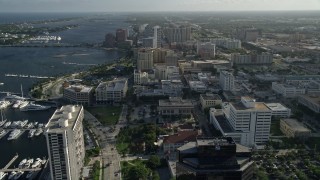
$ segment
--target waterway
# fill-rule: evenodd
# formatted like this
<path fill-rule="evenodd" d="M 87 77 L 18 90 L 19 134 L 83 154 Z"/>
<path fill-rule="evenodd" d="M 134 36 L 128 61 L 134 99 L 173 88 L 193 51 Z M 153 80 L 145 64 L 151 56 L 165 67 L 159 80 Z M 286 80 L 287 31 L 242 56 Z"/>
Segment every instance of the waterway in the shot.
<path fill-rule="evenodd" d="M 30 87 L 40 79 L 16 77 L 6 77 L 5 74 L 15 74 L 45 76 L 54 76 L 82 71 L 87 69 L 96 64 L 111 63 L 123 55 L 123 54 L 117 51 L 107 51 L 102 49 L 92 48 L 66 47 L 57 48 L 55 47 L 40 48 L 32 47 L 6 47 L 0 49 L 0 83 L 5 83 L 0 86 L 0 91 L 5 92 L 15 92 L 20 93 L 21 84 L 23 87 L 24 94 L 27 94 Z M 75 19 L 71 21 L 62 21 L 35 25 L 37 26 L 59 26 L 63 24 L 78 24 L 77 28 L 55 33 L 49 35 L 54 35 L 63 37 L 61 43 L 75 44 L 84 43 L 99 43 L 103 41 L 106 33 L 114 33 L 117 28 L 125 28 L 129 26 L 125 22 L 127 16 L 121 15 L 99 14 L 67 14 L 64 16 L 61 14 L 24 14 L 0 14 L 0 24 L 4 23 L 27 22 L 31 20 L 42 20 L 75 17 L 84 17 Z M 12 141 L 7 141 L 8 134 L 0 140 L 0 168 L 5 166 L 17 152 L 20 156 L 12 166 L 16 166 L 22 159 L 27 158 L 47 157 L 47 150 L 44 136 L 36 137 L 29 139 L 27 137 L 27 131 L 19 139 Z M 38 112 L 21 112 L 8 107 L 4 112 L 8 120 L 14 121 L 26 119 L 30 121 L 37 121 L 42 123 L 46 123 L 54 112 L 54 108 L 46 111 Z"/>

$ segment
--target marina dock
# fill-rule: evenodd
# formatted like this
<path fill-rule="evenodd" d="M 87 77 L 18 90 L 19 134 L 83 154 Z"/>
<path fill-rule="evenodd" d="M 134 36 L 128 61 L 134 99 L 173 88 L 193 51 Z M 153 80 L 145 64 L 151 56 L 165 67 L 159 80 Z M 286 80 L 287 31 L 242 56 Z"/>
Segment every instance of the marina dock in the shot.
<path fill-rule="evenodd" d="M 18 155 L 17 153 L 8 163 L 4 168 L 0 170 L 1 172 L 1 170 L 5 170 L 9 168 L 19 156 Z"/>
<path fill-rule="evenodd" d="M 23 169 L 18 168 L 12 169 L 6 169 L 2 168 L 4 169 L 0 169 L 0 172 L 5 172 L 20 171 L 25 171 L 23 172 L 28 171 L 39 171 L 43 168 L 29 168 L 25 169 L 21 168 Z"/>

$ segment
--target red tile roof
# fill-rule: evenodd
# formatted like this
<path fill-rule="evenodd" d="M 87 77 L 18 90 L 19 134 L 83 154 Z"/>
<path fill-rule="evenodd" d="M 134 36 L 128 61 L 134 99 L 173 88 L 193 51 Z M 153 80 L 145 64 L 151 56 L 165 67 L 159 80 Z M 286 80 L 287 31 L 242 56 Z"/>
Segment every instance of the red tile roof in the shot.
<path fill-rule="evenodd" d="M 165 136 L 163 142 L 164 144 L 175 143 L 173 144 L 180 143 L 194 141 L 196 141 L 196 137 L 198 136 L 198 131 L 179 131 L 179 132 L 173 135 L 170 135 L 166 137 Z"/>

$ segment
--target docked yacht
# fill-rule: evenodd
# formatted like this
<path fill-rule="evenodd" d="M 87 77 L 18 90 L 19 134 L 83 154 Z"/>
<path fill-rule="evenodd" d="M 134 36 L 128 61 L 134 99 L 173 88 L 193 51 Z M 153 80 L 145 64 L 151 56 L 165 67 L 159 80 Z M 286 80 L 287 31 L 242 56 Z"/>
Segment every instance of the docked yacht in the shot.
<path fill-rule="evenodd" d="M 44 124 L 43 123 L 39 123 L 38 126 L 38 128 L 40 128 L 44 127 Z"/>
<path fill-rule="evenodd" d="M 30 128 L 34 128 L 34 123 L 32 122 L 30 123 L 28 123 L 25 127 L 25 128 L 30 129 Z"/>
<path fill-rule="evenodd" d="M 32 157 L 30 160 L 29 158 L 25 164 L 24 163 L 24 168 L 28 168 L 33 164 L 34 160 Z"/>
<path fill-rule="evenodd" d="M 7 131 L 5 130 L 1 130 L 0 133 L 0 139 L 7 134 Z"/>
<path fill-rule="evenodd" d="M 0 123 L 0 127 L 4 125 L 5 124 L 7 120 L 1 120 Z"/>
<path fill-rule="evenodd" d="M 35 135 L 36 129 L 31 129 L 28 134 L 28 138 L 31 138 Z"/>
<path fill-rule="evenodd" d="M 42 128 L 38 128 L 35 133 L 35 134 L 33 135 L 38 136 L 42 133 L 43 133 L 43 129 Z"/>
<path fill-rule="evenodd" d="M 21 120 L 20 127 L 22 128 L 26 126 L 28 122 L 28 120 L 23 120 L 22 122 Z"/>
<path fill-rule="evenodd" d="M 41 164 L 42 160 L 39 158 L 38 157 L 34 163 L 33 163 L 31 167 L 34 168 L 36 168 L 42 165 Z"/>
<path fill-rule="evenodd" d="M 38 104 L 30 103 L 29 104 L 25 106 L 26 107 L 19 109 L 22 111 L 33 111 L 46 110 L 50 108 L 50 106 L 43 106 Z"/>
<path fill-rule="evenodd" d="M 9 126 L 12 128 L 20 127 L 21 125 L 21 121 L 13 121 L 11 125 Z"/>
<path fill-rule="evenodd" d="M 12 171 L 9 176 L 8 179 L 10 180 L 14 178 L 17 173 L 17 171 Z"/>
<path fill-rule="evenodd" d="M 26 175 L 26 179 L 30 179 L 34 173 L 34 171 L 28 171 L 30 172 Z"/>
<path fill-rule="evenodd" d="M 29 101 L 24 101 L 20 104 L 19 108 L 21 109 L 26 107 L 29 103 Z"/>
<path fill-rule="evenodd" d="M 27 159 L 23 159 L 19 164 L 18 167 L 21 168 L 24 166 L 27 161 Z"/>
<path fill-rule="evenodd" d="M 19 136 L 20 134 L 21 136 L 21 130 L 20 129 L 16 129 L 14 130 L 13 130 L 7 139 L 8 140 L 13 140 L 18 138 Z"/>
<path fill-rule="evenodd" d="M 7 120 L 4 115 L 2 109 L 0 109 L 1 119 L 0 123 L 0 127 L 4 125 L 5 124 Z"/>
<path fill-rule="evenodd" d="M 16 109 L 19 108 L 23 101 L 21 100 L 17 100 L 12 107 L 12 108 Z"/>
<path fill-rule="evenodd" d="M 6 108 L 11 104 L 10 101 L 7 101 L 3 100 L 5 101 L 0 101 L 0 109 L 5 109 Z"/>
<path fill-rule="evenodd" d="M 9 128 L 7 127 L 11 126 L 12 123 L 13 122 L 9 121 L 5 123 L 3 127 L 5 128 Z"/>
<path fill-rule="evenodd" d="M 16 175 L 14 176 L 14 180 L 18 180 L 24 173 L 24 171 L 18 171 Z"/>
<path fill-rule="evenodd" d="M 6 179 L 5 178 L 7 174 L 8 173 L 2 172 L 0 172 L 0 180 Z"/>

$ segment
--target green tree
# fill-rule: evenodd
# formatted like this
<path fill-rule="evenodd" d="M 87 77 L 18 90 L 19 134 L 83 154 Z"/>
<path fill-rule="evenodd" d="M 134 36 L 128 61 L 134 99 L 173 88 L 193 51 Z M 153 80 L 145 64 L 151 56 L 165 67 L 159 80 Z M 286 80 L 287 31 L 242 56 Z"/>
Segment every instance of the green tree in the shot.
<path fill-rule="evenodd" d="M 148 169 L 142 165 L 135 165 L 137 166 L 133 166 L 129 168 L 127 178 L 125 179 L 132 180 L 146 180 L 148 176 Z"/>
<path fill-rule="evenodd" d="M 157 167 L 161 165 L 160 159 L 159 157 L 155 155 L 151 155 L 147 162 L 147 166 L 152 169 L 156 169 Z"/>
<path fill-rule="evenodd" d="M 157 171 L 153 171 L 152 176 L 152 180 L 160 180 L 160 177 L 158 172 Z"/>

